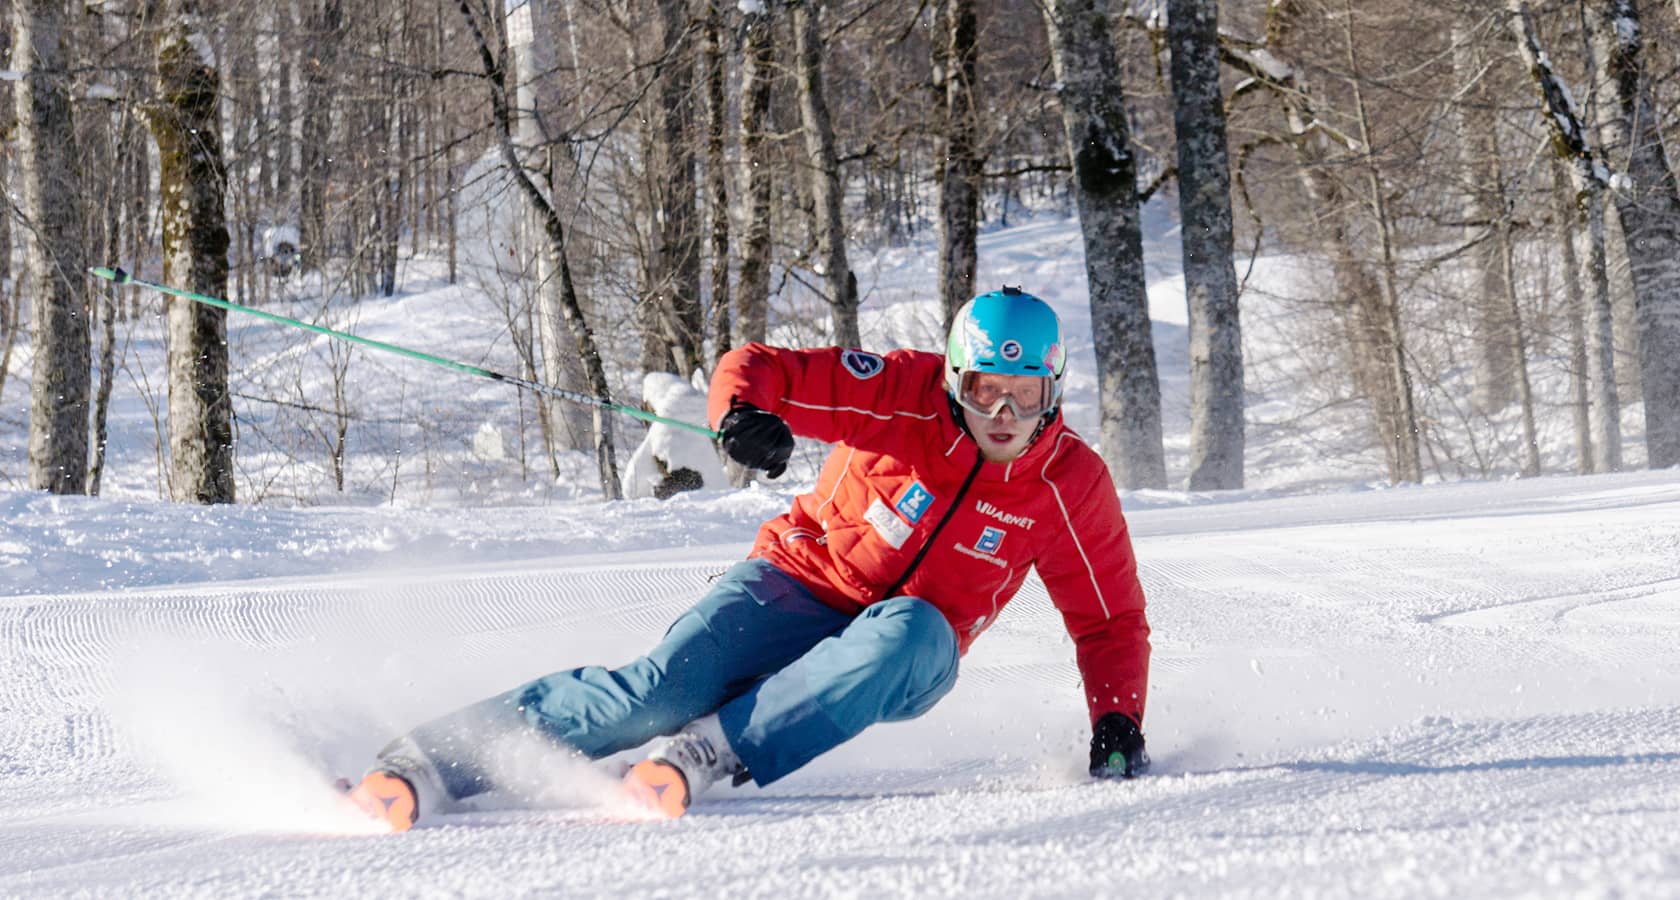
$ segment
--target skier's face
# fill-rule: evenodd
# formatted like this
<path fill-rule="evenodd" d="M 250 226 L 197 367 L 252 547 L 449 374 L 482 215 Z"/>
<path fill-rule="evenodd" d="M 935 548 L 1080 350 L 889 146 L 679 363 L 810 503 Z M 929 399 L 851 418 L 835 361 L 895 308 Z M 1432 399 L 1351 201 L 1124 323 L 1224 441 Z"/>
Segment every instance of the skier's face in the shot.
<path fill-rule="evenodd" d="M 1039 423 L 1038 417 L 1020 418 L 1015 415 L 1012 403 L 999 403 L 996 414 L 988 417 L 965 404 L 960 406 L 966 427 L 979 445 L 983 457 L 990 462 L 1009 462 L 1023 453 L 1035 434 Z M 1016 376 L 985 374 L 981 378 L 998 380 L 1000 384 L 993 386 L 1007 395 L 1011 389 L 1021 387 L 1010 383 L 1010 379 L 1020 379 Z M 1022 379 L 1030 382 L 1039 379 Z"/>

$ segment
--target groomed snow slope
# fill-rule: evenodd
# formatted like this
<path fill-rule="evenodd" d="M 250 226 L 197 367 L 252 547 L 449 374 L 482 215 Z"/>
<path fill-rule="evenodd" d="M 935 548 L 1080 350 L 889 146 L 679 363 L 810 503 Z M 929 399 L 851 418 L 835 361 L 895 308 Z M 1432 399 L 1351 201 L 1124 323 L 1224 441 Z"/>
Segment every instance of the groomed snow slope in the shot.
<path fill-rule="evenodd" d="M 1680 896 L 1680 471 L 1152 507 L 1139 496 L 1128 507 L 1156 631 L 1149 733 L 1156 772 L 1134 783 L 1092 784 L 1082 774 L 1087 729 L 1069 646 L 1040 587 L 1032 583 L 965 661 L 957 690 L 927 718 L 876 729 L 771 789 L 716 790 L 679 822 L 632 821 L 608 801 L 610 780 L 557 759 L 535 758 L 552 790 L 543 809 L 478 812 L 399 836 L 366 836 L 326 785 L 332 774 L 356 772 L 386 738 L 421 719 L 565 664 L 622 661 L 648 642 L 747 546 L 755 521 L 788 497 L 771 490 L 683 498 L 663 506 L 579 504 L 509 513 L 333 510 L 289 517 L 264 509 L 197 510 L 8 494 L 0 550 L 56 568 L 49 582 L 99 590 L 101 569 L 117 569 L 127 589 L 48 597 L 20 563 L 0 569 L 11 599 L 0 599 L 0 896 L 960 896 Z M 196 546 L 219 563 L 194 568 L 179 548 Z M 342 557 L 320 549 L 354 535 L 368 536 Z M 155 546 L 122 537 L 160 531 L 175 530 Z"/>

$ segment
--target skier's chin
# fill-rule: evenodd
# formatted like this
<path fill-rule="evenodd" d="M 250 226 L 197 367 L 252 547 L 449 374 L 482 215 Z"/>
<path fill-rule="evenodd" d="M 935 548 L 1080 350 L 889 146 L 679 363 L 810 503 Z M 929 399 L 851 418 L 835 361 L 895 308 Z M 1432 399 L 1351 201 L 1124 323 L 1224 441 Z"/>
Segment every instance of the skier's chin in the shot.
<path fill-rule="evenodd" d="M 1010 462 L 1022 454 L 1031 441 L 1033 430 L 1033 423 L 1024 423 L 1018 420 L 980 420 L 970 422 L 970 430 L 979 446 L 983 457 L 989 462 L 1000 463 Z"/>

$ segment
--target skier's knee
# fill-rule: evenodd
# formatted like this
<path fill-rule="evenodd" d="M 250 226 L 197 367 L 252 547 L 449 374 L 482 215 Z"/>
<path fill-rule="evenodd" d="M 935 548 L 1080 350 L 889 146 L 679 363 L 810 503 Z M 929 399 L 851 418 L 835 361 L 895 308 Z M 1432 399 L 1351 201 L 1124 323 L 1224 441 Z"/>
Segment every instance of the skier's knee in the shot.
<path fill-rule="evenodd" d="M 936 657 L 955 656 L 957 651 L 957 636 L 942 612 L 931 604 L 919 598 L 911 597 L 897 597 L 872 605 L 864 613 L 876 617 L 898 630 L 897 637 L 905 644 L 919 648 L 924 648 Z"/>
<path fill-rule="evenodd" d="M 949 690 L 955 679 L 959 657 L 957 636 L 942 612 L 925 601 L 911 597 L 898 597 L 871 606 L 865 613 L 875 615 L 893 632 L 894 656 L 907 660 L 913 696 L 928 697 L 928 706 Z"/>

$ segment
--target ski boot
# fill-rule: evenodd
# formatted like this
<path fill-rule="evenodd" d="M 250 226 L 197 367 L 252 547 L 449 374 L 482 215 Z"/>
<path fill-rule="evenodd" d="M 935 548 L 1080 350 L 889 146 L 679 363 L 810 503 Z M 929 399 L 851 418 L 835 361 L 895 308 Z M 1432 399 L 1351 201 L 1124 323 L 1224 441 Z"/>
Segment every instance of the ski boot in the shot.
<path fill-rule="evenodd" d="M 677 818 L 682 816 L 696 796 L 721 779 L 733 778 L 738 785 L 744 780 L 745 767 L 728 743 L 717 716 L 712 714 L 691 723 L 655 747 L 647 759 L 633 766 L 625 778 L 625 787 L 633 801 L 662 818 Z"/>
<path fill-rule="evenodd" d="M 349 799 L 370 817 L 389 826 L 392 832 L 405 832 L 417 822 L 442 810 L 441 805 L 447 801 L 440 776 L 427 757 L 407 738 L 400 738 L 380 752 L 377 763 L 349 793 Z"/>

